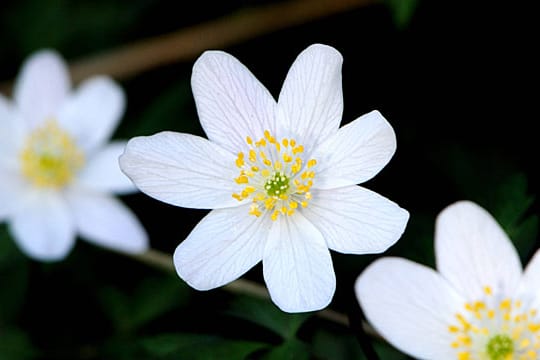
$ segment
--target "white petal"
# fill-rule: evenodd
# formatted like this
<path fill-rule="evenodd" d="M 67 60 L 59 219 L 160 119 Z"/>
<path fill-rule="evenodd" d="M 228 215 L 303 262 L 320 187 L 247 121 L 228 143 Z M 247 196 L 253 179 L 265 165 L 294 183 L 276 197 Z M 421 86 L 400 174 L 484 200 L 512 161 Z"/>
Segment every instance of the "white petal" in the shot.
<path fill-rule="evenodd" d="M 484 287 L 489 286 L 497 293 L 507 296 L 513 295 L 521 276 L 522 270 L 518 255 L 512 243 L 493 217 L 485 210 L 474 203 L 467 201 L 460 201 L 449 206 L 441 212 L 436 221 L 435 246 L 437 265 L 439 272 L 453 284 L 457 291 L 470 300 L 476 300 L 482 297 Z"/>
<path fill-rule="evenodd" d="M 449 331 L 448 327 L 455 324 L 454 314 L 463 307 L 464 302 L 441 276 L 431 269 L 407 260 L 398 258 L 383 258 L 374 262 L 360 275 L 355 284 L 356 295 L 366 317 L 376 330 L 389 342 L 401 351 L 419 359 L 434 360 L 456 359 L 457 355 L 451 344 L 455 339 Z"/>
<path fill-rule="evenodd" d="M 0 164 L 0 222 L 20 209 L 21 204 L 21 200 L 24 196 L 26 187 L 22 178 L 15 172 L 9 169 L 3 168 Z"/>
<path fill-rule="evenodd" d="M 24 206 L 12 219 L 9 225 L 16 242 L 23 252 L 28 256 L 37 260 L 46 261 L 50 261 L 61 260 L 66 257 L 74 245 L 75 239 L 75 229 L 73 220 L 65 203 L 56 193 L 43 192 L 38 195 L 35 193 L 30 201 L 25 202 Z"/>
<path fill-rule="evenodd" d="M 350 186 L 342 188 L 329 190 L 312 190 L 313 198 L 307 207 L 302 210 L 303 214 L 319 229 L 330 249 L 343 253 L 354 254 L 379 253 L 386 250 L 398 240 L 403 233 L 409 217 L 409 213 L 390 200 L 374 192 L 358 186 Z"/>
<path fill-rule="evenodd" d="M 339 129 L 337 133 L 332 136 L 322 144 L 317 147 L 312 157 L 317 160 L 315 187 L 325 189 L 362 183 L 374 177 L 390 160 L 396 149 L 396 138 L 392 127 L 378 111 L 372 111 Z"/>
<path fill-rule="evenodd" d="M 66 194 L 76 225 L 78 231 L 85 240 L 98 245 L 128 253 L 140 253 L 148 250 L 148 239 L 145 230 L 132 212 L 118 200 L 112 197 L 93 192 L 71 191 Z"/>
<path fill-rule="evenodd" d="M 518 291 L 520 299 L 532 302 L 538 310 L 540 307 L 540 250 L 538 250 L 529 262 L 523 274 Z"/>
<path fill-rule="evenodd" d="M 7 167 L 13 169 L 18 168 L 18 153 L 25 139 L 25 135 L 28 130 L 27 126 L 21 119 L 20 115 L 11 102 L 0 94 L 0 167 Z"/>
<path fill-rule="evenodd" d="M 78 182 L 86 188 L 108 193 L 123 194 L 134 192 L 136 188 L 129 178 L 120 170 L 119 163 L 119 158 L 126 146 L 127 142 L 121 141 L 115 141 L 98 150 L 96 153 L 92 154 L 85 167 L 79 175 Z"/>
<path fill-rule="evenodd" d="M 102 145 L 105 141 L 109 139 L 116 128 L 123 114 L 125 106 L 125 96 L 123 90 L 113 81 L 109 77 L 98 76 L 87 80 L 80 85 L 73 94 L 69 96 L 61 110 L 58 119 L 63 128 L 67 130 L 74 138 L 77 144 L 86 151 L 90 152 Z"/>
<path fill-rule="evenodd" d="M 178 275 L 191 286 L 198 290 L 209 290 L 226 284 L 238 278 L 254 266 L 261 260 L 269 229 L 271 220 L 266 216 L 257 217 L 248 215 L 248 205 L 234 208 L 213 210 L 196 226 L 190 234 L 176 249 L 174 256 L 174 262 Z"/>
<path fill-rule="evenodd" d="M 263 263 L 263 275 L 273 301 L 284 312 L 303 312 L 319 310 L 327 306 L 332 299 L 335 289 L 336 281 L 330 253 L 320 232 L 303 216 L 299 212 L 290 217 L 282 217 L 273 223 L 264 252 Z"/>
<path fill-rule="evenodd" d="M 194 65 L 191 82 L 200 122 L 210 140 L 220 145 L 231 152 L 236 153 L 246 147 L 245 139 L 248 135 L 255 139 L 262 138 L 265 130 L 274 131 L 274 114 L 276 102 L 268 91 L 254 76 L 247 68 L 231 55 L 220 51 L 207 51 L 201 55 Z"/>
<path fill-rule="evenodd" d="M 528 264 L 524 271 L 521 283 L 525 289 L 529 289 L 530 290 L 534 289 L 539 288 L 540 280 L 540 250 L 538 250 L 531 259 Z"/>
<path fill-rule="evenodd" d="M 342 118 L 343 106 L 341 67 L 343 59 L 340 53 L 335 49 L 329 46 L 319 44 L 315 44 L 304 50 L 293 63 L 288 73 L 279 96 L 277 110 L 278 132 L 283 132 L 288 136 L 293 137 L 307 149 L 311 149 L 337 131 Z"/>
<path fill-rule="evenodd" d="M 173 205 L 191 208 L 215 208 L 235 206 L 240 204 L 231 195 L 238 189 L 234 180 L 238 175 L 235 165 L 235 157 L 218 146 L 203 138 L 191 135 L 171 132 L 162 132 L 153 136 L 132 138 L 128 143 L 124 153 L 120 158 L 120 167 L 142 192 L 159 200 Z"/>
<path fill-rule="evenodd" d="M 59 54 L 53 51 L 47 50 L 36 52 L 25 61 L 17 78 L 14 88 L 14 99 L 26 122 L 31 126 L 35 126 L 44 121 L 55 117 L 71 86 L 66 64 Z"/>

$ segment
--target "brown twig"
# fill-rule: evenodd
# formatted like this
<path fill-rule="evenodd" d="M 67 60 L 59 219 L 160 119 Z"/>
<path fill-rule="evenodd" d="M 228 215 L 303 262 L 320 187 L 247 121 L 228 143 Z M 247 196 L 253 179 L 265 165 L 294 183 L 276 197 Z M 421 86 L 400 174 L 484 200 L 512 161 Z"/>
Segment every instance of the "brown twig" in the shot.
<path fill-rule="evenodd" d="M 108 75 L 116 79 L 123 79 L 157 67 L 194 58 L 207 49 L 218 49 L 282 29 L 298 25 L 327 16 L 344 12 L 373 3 L 377 0 L 297 0 L 285 1 L 254 8 L 245 8 L 225 17 L 203 23 L 171 33 L 139 41 L 108 51 L 74 61 L 70 66 L 71 76 L 75 83 L 90 76 L 98 74 Z M 11 87 L 11 82 L 0 83 L 0 92 L 8 93 Z"/>
<path fill-rule="evenodd" d="M 239 279 L 221 288 L 232 293 L 250 295 L 258 298 L 269 299 L 270 297 L 266 288 L 262 285 L 256 282 L 244 279 Z M 175 272 L 172 256 L 154 249 L 151 249 L 144 253 L 137 255 L 132 255 L 133 258 L 141 262 L 156 268 L 169 272 Z M 331 309 L 325 309 L 320 311 L 316 312 L 316 316 L 322 319 L 347 327 L 349 326 L 349 320 L 346 315 Z M 373 337 L 380 338 L 380 335 L 371 327 L 366 323 L 362 323 L 365 333 Z"/>
<path fill-rule="evenodd" d="M 353 8 L 373 2 L 372 0 L 299 0 L 295 1 L 281 2 L 275 4 L 240 10 L 231 15 L 204 23 L 172 33 L 145 40 L 102 54 L 75 62 L 72 67 L 73 79 L 80 80 L 97 73 L 104 73 L 117 78 L 124 78 L 163 65 L 194 58 L 207 49 L 213 49 L 220 48 L 278 30 L 307 22 L 325 16 L 349 10 Z"/>

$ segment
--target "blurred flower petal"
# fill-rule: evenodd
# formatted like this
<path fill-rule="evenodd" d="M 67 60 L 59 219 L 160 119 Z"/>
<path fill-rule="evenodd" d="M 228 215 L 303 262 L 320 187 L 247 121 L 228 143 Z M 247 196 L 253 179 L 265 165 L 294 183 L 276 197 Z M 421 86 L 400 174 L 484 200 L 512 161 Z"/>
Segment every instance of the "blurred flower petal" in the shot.
<path fill-rule="evenodd" d="M 136 191 L 136 187 L 126 175 L 121 171 L 118 163 L 120 155 L 123 153 L 127 142 L 123 141 L 116 141 L 108 144 L 101 148 L 88 159 L 88 163 L 86 167 L 82 169 L 78 177 L 78 184 L 90 189 L 108 193 L 121 194 L 131 193 Z"/>
<path fill-rule="evenodd" d="M 107 77 L 99 76 L 84 81 L 67 99 L 58 115 L 58 120 L 62 127 L 70 133 L 74 138 L 78 145 L 88 153 L 92 153 L 105 143 L 109 139 L 116 128 L 124 112 L 125 104 L 125 97 L 123 91 L 117 84 Z"/>
<path fill-rule="evenodd" d="M 437 265 L 439 271 L 458 291 L 469 299 L 477 299 L 483 295 L 483 289 L 487 286 L 492 287 L 494 291 L 506 294 L 512 294 L 518 285 L 522 273 L 522 269 L 519 257 L 511 241 L 492 216 L 486 211 L 474 203 L 467 201 L 462 201 L 453 204 L 444 209 L 438 217 L 436 223 L 435 246 Z"/>
<path fill-rule="evenodd" d="M 452 360 L 456 359 L 455 350 L 450 345 L 454 339 L 455 335 L 448 331 L 448 327 L 454 320 L 454 315 L 462 306 L 463 300 L 437 272 L 429 268 L 404 259 L 394 258 L 383 258 L 375 262 L 366 269 L 356 281 L 355 290 L 361 306 L 368 320 L 382 336 L 398 349 L 416 358 L 423 359 Z"/>
<path fill-rule="evenodd" d="M 43 50 L 33 54 L 24 63 L 14 85 L 14 100 L 18 109 L 22 114 L 22 120 L 32 127 L 37 126 L 45 121 L 56 117 L 60 108 L 66 97 L 71 86 L 69 76 L 65 62 L 56 52 L 49 50 Z"/>
<path fill-rule="evenodd" d="M 35 192 L 31 194 L 25 194 L 24 200 L 18 199 L 25 202 L 10 221 L 10 228 L 16 242 L 24 253 L 28 256 L 34 259 L 44 261 L 52 261 L 61 260 L 66 257 L 74 245 L 76 233 L 74 223 L 69 209 L 63 201 L 53 192 Z"/>
<path fill-rule="evenodd" d="M 146 251 L 149 246 L 148 239 L 145 231 L 133 213 L 124 205 L 118 200 L 112 197 L 91 192 L 77 191 L 70 191 L 66 195 L 78 232 L 82 235 L 84 239 L 90 242 L 104 247 L 129 253 L 140 253 Z"/>

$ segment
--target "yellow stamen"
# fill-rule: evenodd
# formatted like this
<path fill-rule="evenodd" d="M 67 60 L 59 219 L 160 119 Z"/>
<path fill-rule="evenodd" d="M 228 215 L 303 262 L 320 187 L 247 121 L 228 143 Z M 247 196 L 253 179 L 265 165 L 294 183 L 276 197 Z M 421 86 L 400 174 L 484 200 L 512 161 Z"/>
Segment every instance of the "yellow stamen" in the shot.
<path fill-rule="evenodd" d="M 456 314 L 455 318 L 457 322 L 453 324 L 449 324 L 447 328 L 453 338 L 449 345 L 455 352 L 456 359 L 514 360 L 521 359 L 540 359 L 540 324 L 536 318 L 537 311 L 519 299 L 501 298 L 495 295 L 491 287 L 485 285 L 483 289 L 484 299 L 463 303 L 464 312 Z"/>
<path fill-rule="evenodd" d="M 49 120 L 42 126 L 35 129 L 28 137 L 20 154 L 21 170 L 26 179 L 38 187 L 59 188 L 68 184 L 84 164 L 84 156 L 68 133 L 62 130 L 54 120 Z"/>
<path fill-rule="evenodd" d="M 296 139 L 284 138 L 277 140 L 269 131 L 265 129 L 263 138 L 257 139 L 246 136 L 246 143 L 250 148 L 245 152 L 239 152 L 235 161 L 236 166 L 240 169 L 239 175 L 234 179 L 235 183 L 244 187 L 231 195 L 239 201 L 251 199 L 252 203 L 249 209 L 249 214 L 258 217 L 269 211 L 271 219 L 276 220 L 281 216 L 292 216 L 300 206 L 306 208 L 312 198 L 310 191 L 316 174 L 313 168 L 318 162 L 314 159 L 303 159 L 304 146 L 297 144 Z M 267 143 L 275 145 L 271 147 L 266 147 Z"/>

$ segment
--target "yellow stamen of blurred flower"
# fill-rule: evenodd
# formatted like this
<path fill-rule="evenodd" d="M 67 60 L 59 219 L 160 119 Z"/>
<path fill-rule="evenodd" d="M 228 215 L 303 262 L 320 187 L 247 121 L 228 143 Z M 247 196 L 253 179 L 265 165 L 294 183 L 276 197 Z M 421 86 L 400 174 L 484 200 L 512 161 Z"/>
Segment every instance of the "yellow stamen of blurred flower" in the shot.
<path fill-rule="evenodd" d="M 68 133 L 61 129 L 55 120 L 49 120 L 44 125 L 33 130 L 28 137 L 20 154 L 20 158 L 21 170 L 26 179 L 38 187 L 51 188 L 61 188 L 70 182 L 76 173 L 84 165 L 84 156 Z"/>
<path fill-rule="evenodd" d="M 464 312 L 455 314 L 457 322 L 448 326 L 448 331 L 454 336 L 454 340 L 449 345 L 456 350 L 456 359 L 461 360 L 473 359 L 494 360 L 532 360 L 540 357 L 540 322 L 536 317 L 537 311 L 533 308 L 527 308 L 522 301 L 508 298 L 496 298 L 491 287 L 487 286 L 484 289 L 484 299 L 464 304 Z"/>

